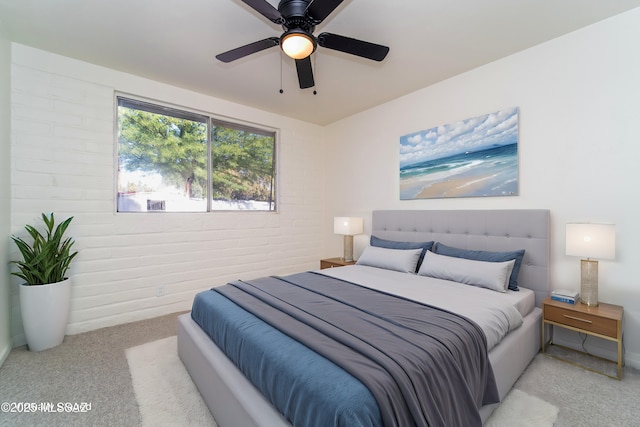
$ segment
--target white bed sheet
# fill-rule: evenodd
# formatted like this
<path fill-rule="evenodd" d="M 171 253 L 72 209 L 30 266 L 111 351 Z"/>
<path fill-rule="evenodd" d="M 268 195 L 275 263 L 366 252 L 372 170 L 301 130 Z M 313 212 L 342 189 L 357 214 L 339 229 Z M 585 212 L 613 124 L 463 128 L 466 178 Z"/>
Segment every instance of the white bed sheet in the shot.
<path fill-rule="evenodd" d="M 523 317 L 531 311 L 535 304 L 535 295 L 531 290 L 511 291 L 503 293 L 455 282 L 361 265 L 354 265 L 316 271 L 322 274 L 431 305 L 462 315 L 476 322 L 485 333 L 489 350 L 499 343 L 508 333 L 522 325 Z"/>

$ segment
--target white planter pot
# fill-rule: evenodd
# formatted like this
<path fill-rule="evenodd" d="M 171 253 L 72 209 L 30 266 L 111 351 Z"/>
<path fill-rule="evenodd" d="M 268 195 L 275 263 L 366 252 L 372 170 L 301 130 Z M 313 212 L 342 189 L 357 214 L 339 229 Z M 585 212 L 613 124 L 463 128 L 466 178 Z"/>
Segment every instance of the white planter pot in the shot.
<path fill-rule="evenodd" d="M 34 351 L 39 351 L 51 348 L 61 344 L 64 338 L 70 308 L 71 280 L 68 278 L 61 282 L 43 285 L 20 285 L 20 306 L 23 326 L 29 350 Z"/>

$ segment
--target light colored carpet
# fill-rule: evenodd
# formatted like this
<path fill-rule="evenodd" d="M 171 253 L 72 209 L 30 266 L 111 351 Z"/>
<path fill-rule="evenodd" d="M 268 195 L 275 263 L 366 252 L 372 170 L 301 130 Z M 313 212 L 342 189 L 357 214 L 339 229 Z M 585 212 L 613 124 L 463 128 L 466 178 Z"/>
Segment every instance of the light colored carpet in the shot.
<path fill-rule="evenodd" d="M 54 348 L 39 352 L 31 352 L 24 346 L 14 348 L 0 369 L 0 402 L 91 403 L 91 411 L 82 413 L 68 412 L 51 413 L 46 411 L 26 412 L 21 411 L 0 413 L 0 427 L 88 427 L 113 427 L 118 426 L 137 427 L 141 425 L 140 415 L 125 354 L 126 349 L 149 342 L 177 335 L 177 317 L 180 313 L 168 315 L 96 330 L 75 335 L 66 336 L 62 344 Z"/>
<path fill-rule="evenodd" d="M 188 425 L 189 426 L 216 426 L 215 422 L 184 366 L 177 355 L 177 336 L 167 338 L 130 348 L 125 351 L 132 379 L 135 395 L 139 406 L 143 427 Z"/>
<path fill-rule="evenodd" d="M 484 427 L 552 427 L 556 421 L 559 411 L 557 407 L 536 397 L 514 388 L 507 395 L 502 403 L 494 412 L 486 422 Z"/>
<path fill-rule="evenodd" d="M 92 402 L 92 410 L 86 413 L 9 412 L 0 414 L 0 427 L 31 427 L 36 426 L 59 427 L 102 427 L 125 426 L 138 427 L 142 425 L 141 417 L 125 352 L 129 348 L 176 335 L 177 331 L 177 317 L 180 313 L 163 316 L 65 337 L 63 344 L 53 349 L 35 353 L 27 350 L 25 346 L 14 348 L 0 370 L 0 402 Z M 513 387 L 561 408 L 554 427 L 605 427 L 640 426 L 640 371 L 625 366 L 622 381 L 617 381 L 546 356 L 538 354 Z"/>
<path fill-rule="evenodd" d="M 625 368 L 622 382 L 549 357 L 540 353 L 531 363 L 525 372 L 515 384 L 516 388 L 559 406 L 561 410 L 555 427 L 640 427 L 640 372 L 632 368 Z"/>
<path fill-rule="evenodd" d="M 201 426 L 215 426 L 215 422 L 177 354 L 177 341 L 175 336 L 126 349 L 126 353 L 136 398 L 139 406 L 143 426 L 173 426 L 178 425 Z M 485 425 L 487 427 L 552 427 L 558 415 L 558 408 L 543 400 L 514 388 L 507 396 L 504 401 L 494 412 Z"/>

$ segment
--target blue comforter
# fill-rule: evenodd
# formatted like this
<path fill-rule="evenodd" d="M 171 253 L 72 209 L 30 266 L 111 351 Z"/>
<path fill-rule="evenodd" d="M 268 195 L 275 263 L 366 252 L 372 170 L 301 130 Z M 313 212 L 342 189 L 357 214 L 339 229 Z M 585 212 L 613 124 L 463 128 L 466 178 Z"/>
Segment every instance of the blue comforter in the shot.
<path fill-rule="evenodd" d="M 192 317 L 200 326 L 240 369 L 244 374 L 294 426 L 325 427 L 369 427 L 382 426 L 379 410 L 373 395 L 362 383 L 341 368 L 241 308 L 217 292 L 207 290 L 197 295 L 193 304 Z"/>

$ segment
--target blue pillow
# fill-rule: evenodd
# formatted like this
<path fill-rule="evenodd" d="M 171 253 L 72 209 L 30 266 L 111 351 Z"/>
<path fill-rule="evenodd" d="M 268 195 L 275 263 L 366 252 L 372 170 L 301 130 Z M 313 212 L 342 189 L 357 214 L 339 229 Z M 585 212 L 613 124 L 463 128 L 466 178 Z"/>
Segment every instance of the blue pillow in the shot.
<path fill-rule="evenodd" d="M 480 261 L 501 262 L 515 260 L 515 262 L 509 281 L 508 289 L 518 291 L 518 286 L 517 279 L 522 262 L 525 253 L 525 249 L 508 252 L 496 252 L 464 249 L 447 246 L 439 242 L 434 245 L 435 247 L 434 252 L 438 254 L 443 255 Z"/>
<path fill-rule="evenodd" d="M 370 245 L 390 249 L 399 249 L 403 250 L 416 249 L 422 249 L 416 268 L 416 272 L 418 271 L 422 263 L 424 257 L 427 251 L 432 249 L 434 243 L 433 241 L 425 242 L 410 242 L 394 241 L 382 239 L 372 235 L 370 239 Z"/>

